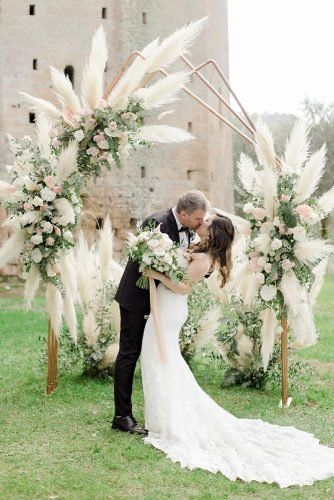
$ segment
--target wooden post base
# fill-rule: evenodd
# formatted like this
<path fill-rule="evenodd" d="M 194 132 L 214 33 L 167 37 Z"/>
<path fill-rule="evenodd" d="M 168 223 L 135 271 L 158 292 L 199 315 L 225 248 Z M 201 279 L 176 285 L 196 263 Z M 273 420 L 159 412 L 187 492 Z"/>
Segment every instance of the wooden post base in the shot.
<path fill-rule="evenodd" d="M 284 405 L 282 399 L 281 400 L 279 404 L 279 408 L 288 408 L 290 405 L 292 401 L 292 397 L 288 397 L 287 401 Z"/>
<path fill-rule="evenodd" d="M 282 397 L 281 401 L 279 405 L 280 408 L 288 408 L 291 403 L 292 399 L 288 397 L 288 328 L 287 317 L 283 314 L 281 321 L 282 330 L 281 337 L 281 353 L 282 375 Z"/>
<path fill-rule="evenodd" d="M 57 385 L 57 371 L 58 349 L 58 340 L 52 328 L 51 323 L 49 318 L 48 325 L 48 362 L 47 385 L 46 392 L 48 396 L 56 389 Z"/>

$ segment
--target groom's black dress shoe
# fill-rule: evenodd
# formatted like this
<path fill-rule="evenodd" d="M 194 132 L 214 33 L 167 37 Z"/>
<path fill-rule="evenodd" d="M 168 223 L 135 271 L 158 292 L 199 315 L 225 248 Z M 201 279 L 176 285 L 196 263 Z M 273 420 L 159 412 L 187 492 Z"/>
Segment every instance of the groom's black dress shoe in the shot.
<path fill-rule="evenodd" d="M 114 429 L 120 430 L 120 431 L 132 433 L 146 436 L 148 435 L 148 431 L 144 428 L 140 426 L 134 418 L 130 415 L 128 416 L 122 416 L 120 417 L 116 416 L 113 418 L 112 427 Z"/>

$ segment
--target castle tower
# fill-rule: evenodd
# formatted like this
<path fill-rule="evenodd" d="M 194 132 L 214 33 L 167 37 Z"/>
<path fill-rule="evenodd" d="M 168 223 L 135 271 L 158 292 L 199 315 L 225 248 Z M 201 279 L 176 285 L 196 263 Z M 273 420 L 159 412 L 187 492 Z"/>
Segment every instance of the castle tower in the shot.
<path fill-rule="evenodd" d="M 207 26 L 192 48 L 191 60 L 196 65 L 210 58 L 216 59 L 228 76 L 228 65 L 227 0 L 210 0 L 203 2 L 192 0 L 177 1 L 151 0 L 58 0 L 54 2 L 43 0 L 0 0 L 1 10 L 1 39 L 2 69 L 0 83 L 2 105 L 0 112 L 0 149 L 1 155 L 0 178 L 6 178 L 5 164 L 13 161 L 5 137 L 6 131 L 19 138 L 27 133 L 34 137 L 34 116 L 27 109 L 18 93 L 21 89 L 33 95 L 53 100 L 49 75 L 50 64 L 64 71 L 73 79 L 75 90 L 79 88 L 79 79 L 84 62 L 89 53 L 92 34 L 101 23 L 104 27 L 109 47 L 109 60 L 105 74 L 106 85 L 110 82 L 123 62 L 133 50 L 139 50 L 156 37 L 162 38 L 189 21 L 210 15 Z M 172 205 L 178 196 L 185 191 L 194 188 L 202 190 L 215 205 L 228 210 L 233 210 L 233 184 L 231 135 L 229 129 L 200 105 L 184 94 L 181 100 L 167 107 L 176 111 L 164 118 L 164 123 L 185 128 L 195 135 L 197 141 L 176 145 L 157 145 L 152 150 L 137 152 L 128 159 L 124 168 L 108 173 L 85 193 L 85 215 L 82 226 L 91 237 L 108 212 L 116 233 L 115 252 L 120 257 L 126 232 L 150 212 Z M 193 77 L 188 87 L 218 110 L 218 101 L 197 78 Z M 212 67 L 202 71 L 218 88 L 222 86 Z M 177 63 L 171 70 L 185 69 L 184 65 Z M 1 230 L 0 241 L 7 237 L 6 230 Z M 151 123 L 149 116 L 144 123 Z"/>

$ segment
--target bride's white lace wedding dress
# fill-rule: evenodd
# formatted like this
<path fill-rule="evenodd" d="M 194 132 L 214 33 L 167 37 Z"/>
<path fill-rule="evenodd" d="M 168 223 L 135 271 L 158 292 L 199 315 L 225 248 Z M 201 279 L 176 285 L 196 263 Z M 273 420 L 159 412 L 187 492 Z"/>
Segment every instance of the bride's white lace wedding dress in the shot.
<path fill-rule="evenodd" d="M 145 406 L 145 427 L 150 431 L 145 441 L 166 453 L 170 460 L 180 462 L 181 467 L 205 469 L 214 473 L 219 471 L 228 478 L 232 480 L 239 478 L 245 481 L 276 482 L 281 487 L 287 487 L 291 485 L 309 485 L 318 480 L 327 478 L 334 475 L 334 449 L 319 444 L 318 440 L 312 435 L 292 427 L 283 427 L 270 424 L 258 419 L 238 419 L 215 403 L 198 385 L 191 371 L 181 355 L 178 340 L 180 330 L 188 315 L 187 304 L 187 296 L 176 294 L 159 283 L 158 290 L 158 302 L 168 359 L 167 363 L 161 364 L 158 358 L 153 319 L 149 316 L 144 333 L 141 356 L 141 365 Z"/>

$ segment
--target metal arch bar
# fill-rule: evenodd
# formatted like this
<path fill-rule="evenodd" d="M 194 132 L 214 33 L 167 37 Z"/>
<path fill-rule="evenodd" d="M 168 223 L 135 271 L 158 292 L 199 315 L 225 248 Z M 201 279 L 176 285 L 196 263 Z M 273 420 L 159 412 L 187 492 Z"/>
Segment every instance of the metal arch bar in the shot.
<path fill-rule="evenodd" d="M 110 93 L 118 82 L 121 77 L 124 73 L 134 58 L 135 56 L 139 56 L 143 59 L 146 59 L 145 58 L 139 51 L 135 51 L 131 53 L 123 64 L 112 82 L 107 88 L 104 94 L 103 98 L 106 100 Z"/>
<path fill-rule="evenodd" d="M 244 109 L 242 105 L 236 96 L 229 83 L 223 74 L 218 65 L 215 61 L 211 59 L 207 61 L 196 67 L 185 57 L 181 55 L 181 58 L 185 63 L 191 70 L 190 74 L 196 74 L 203 82 L 233 114 L 249 131 L 253 134 L 255 130 L 255 126 L 248 114 Z M 240 108 L 249 122 L 250 125 L 241 117 L 238 114 L 231 106 L 230 104 L 203 75 L 199 70 L 209 64 L 213 64 L 219 73 L 225 84 L 237 102 Z"/>
<path fill-rule="evenodd" d="M 254 132 L 256 129 L 256 127 L 254 123 L 245 109 L 235 93 L 232 88 L 217 62 L 213 59 L 210 59 L 193 68 L 197 73 L 199 76 L 199 70 L 209 64 L 212 64 L 215 68 L 224 82 L 227 87 L 247 119 L 253 130 Z M 184 56 L 180 56 L 188 66 L 192 65 L 190 61 L 188 61 Z"/>
<path fill-rule="evenodd" d="M 249 137 L 240 130 L 222 115 L 186 87 L 182 86 L 181 89 L 205 108 L 222 121 L 243 138 L 248 142 L 254 146 L 255 142 Z M 104 93 L 104 98 L 106 99 L 121 77 L 135 56 L 141 57 L 144 61 L 146 59 L 140 52 L 136 51 L 131 53 L 117 74 L 115 78 Z M 157 71 L 166 76 L 171 76 L 166 71 L 161 68 Z"/>

